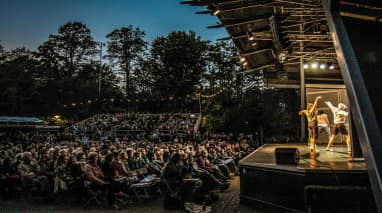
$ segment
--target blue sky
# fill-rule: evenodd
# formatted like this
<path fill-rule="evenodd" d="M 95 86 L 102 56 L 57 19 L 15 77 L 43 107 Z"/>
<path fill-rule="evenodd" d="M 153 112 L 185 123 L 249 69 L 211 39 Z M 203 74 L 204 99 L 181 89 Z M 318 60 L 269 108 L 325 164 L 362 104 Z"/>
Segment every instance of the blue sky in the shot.
<path fill-rule="evenodd" d="M 24 46 L 30 49 L 35 50 L 42 42 L 47 40 L 49 34 L 55 34 L 59 26 L 68 21 L 81 21 L 92 31 L 92 35 L 96 41 L 106 41 L 105 36 L 114 29 L 125 26 L 130 24 L 143 30 L 146 34 L 145 39 L 150 42 L 158 36 L 162 36 L 174 30 L 191 30 L 196 32 L 202 39 L 214 41 L 219 38 L 228 36 L 224 29 L 206 29 L 207 26 L 216 24 L 218 18 L 208 15 L 198 15 L 194 12 L 206 9 L 201 7 L 195 7 L 179 4 L 180 0 L 0 0 L 0 43 L 8 50 L 18 47 Z"/>

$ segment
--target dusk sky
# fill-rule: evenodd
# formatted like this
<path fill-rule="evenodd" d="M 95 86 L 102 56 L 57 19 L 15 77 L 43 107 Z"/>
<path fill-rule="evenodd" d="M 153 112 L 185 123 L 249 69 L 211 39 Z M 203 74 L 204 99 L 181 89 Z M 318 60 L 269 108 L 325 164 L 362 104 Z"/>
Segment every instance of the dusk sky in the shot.
<path fill-rule="evenodd" d="M 218 18 L 208 15 L 198 15 L 194 12 L 206 9 L 202 7 L 195 7 L 179 4 L 180 0 L 0 0 L 0 44 L 8 50 L 18 47 L 24 46 L 30 49 L 35 50 L 42 42 L 47 40 L 49 34 L 56 34 L 59 26 L 69 21 L 79 21 L 85 24 L 92 31 L 92 35 L 96 41 L 106 41 L 105 36 L 115 28 L 131 25 L 141 28 L 146 34 L 145 39 L 150 42 L 158 36 L 162 36 L 174 30 L 191 30 L 196 32 L 202 39 L 214 41 L 219 38 L 228 36 L 224 29 L 206 29 L 207 26 L 216 24 Z"/>

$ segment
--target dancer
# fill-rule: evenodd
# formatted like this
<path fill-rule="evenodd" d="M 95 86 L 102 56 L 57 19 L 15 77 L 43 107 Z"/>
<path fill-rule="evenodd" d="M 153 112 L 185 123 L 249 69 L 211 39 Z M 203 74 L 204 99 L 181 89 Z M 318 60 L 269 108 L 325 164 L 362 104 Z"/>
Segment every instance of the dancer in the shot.
<path fill-rule="evenodd" d="M 345 124 L 346 119 L 349 113 L 345 111 L 347 107 L 345 104 L 341 103 L 338 104 L 338 107 L 334 107 L 330 101 L 326 101 L 328 102 L 325 102 L 332 111 L 334 118 L 334 123 L 335 125 L 333 129 L 332 136 L 331 136 L 326 149 L 328 151 L 332 151 L 331 146 L 333 143 L 336 137 L 339 132 L 344 136 L 345 136 L 346 140 L 348 154 L 351 154 L 350 137 L 350 136 L 346 127 Z"/>
<path fill-rule="evenodd" d="M 299 112 L 299 115 L 305 115 L 307 119 L 308 123 L 309 140 L 308 145 L 310 146 L 310 150 L 311 152 L 315 151 L 318 152 L 318 150 L 316 150 L 317 129 L 317 114 L 316 109 L 319 99 L 321 99 L 321 96 L 317 96 L 313 104 L 312 103 L 308 103 L 306 109 Z"/>
<path fill-rule="evenodd" d="M 329 139 L 329 141 L 331 137 L 330 124 L 328 117 L 328 116 L 323 110 L 319 110 L 318 113 L 317 118 L 318 134 L 322 132 L 323 131 L 325 131 L 328 136 Z"/>

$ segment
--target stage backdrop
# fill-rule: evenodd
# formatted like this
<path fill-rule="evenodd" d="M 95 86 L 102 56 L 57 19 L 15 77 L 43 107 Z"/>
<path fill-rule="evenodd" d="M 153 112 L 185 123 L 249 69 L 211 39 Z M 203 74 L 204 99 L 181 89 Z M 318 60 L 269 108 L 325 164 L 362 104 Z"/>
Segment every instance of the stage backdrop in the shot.
<path fill-rule="evenodd" d="M 331 126 L 331 130 L 332 130 L 334 123 L 333 115 L 329 107 L 325 103 L 325 101 L 330 101 L 335 107 L 339 103 L 343 103 L 348 106 L 349 117 L 348 118 L 346 124 L 348 130 L 351 131 L 349 127 L 350 113 L 348 98 L 344 85 L 322 85 L 306 84 L 306 97 L 307 103 L 313 103 L 317 96 L 323 96 L 318 105 L 317 110 L 323 110 L 328 116 Z M 320 133 L 317 140 L 317 143 L 324 144 L 328 143 L 328 137 L 324 131 Z M 336 139 L 335 143 L 342 143 L 342 145 L 345 145 L 344 138 L 339 134 Z"/>

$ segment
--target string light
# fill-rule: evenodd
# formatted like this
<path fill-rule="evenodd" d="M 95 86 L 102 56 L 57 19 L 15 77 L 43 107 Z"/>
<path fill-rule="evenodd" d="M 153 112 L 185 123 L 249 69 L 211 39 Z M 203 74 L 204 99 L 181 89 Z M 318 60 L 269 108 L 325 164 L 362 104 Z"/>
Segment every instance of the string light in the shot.
<path fill-rule="evenodd" d="M 228 80 L 228 85 L 224 87 L 222 87 L 215 91 L 214 93 L 207 95 L 199 93 L 195 93 L 196 96 L 198 97 L 207 98 L 211 98 L 216 97 L 216 96 L 221 94 L 225 91 L 229 89 L 227 88 L 234 86 L 235 81 L 230 80 L 229 82 Z"/>
<path fill-rule="evenodd" d="M 132 100 L 130 99 L 124 100 L 116 98 L 108 98 L 110 99 L 104 98 L 100 99 L 96 98 L 92 99 L 86 99 L 83 101 L 74 102 L 69 102 L 69 104 L 63 104 L 64 109 L 65 108 L 70 107 L 81 107 L 87 104 L 89 105 L 98 102 L 107 102 L 114 103 L 119 101 L 119 103 L 128 102 L 128 103 L 135 102 L 137 103 L 151 101 L 155 102 L 156 101 L 170 101 L 179 100 L 179 101 L 183 100 L 189 102 L 192 100 L 194 101 L 198 99 L 197 97 L 204 98 L 212 98 L 223 93 L 224 91 L 228 91 L 229 89 L 233 87 L 236 82 L 233 80 L 229 80 L 228 82 L 214 92 L 210 94 L 203 94 L 199 92 L 195 93 L 195 95 L 192 95 L 188 94 L 184 97 L 176 97 L 172 96 L 156 98 L 151 99 L 143 98 L 142 99 L 138 98 Z"/>

